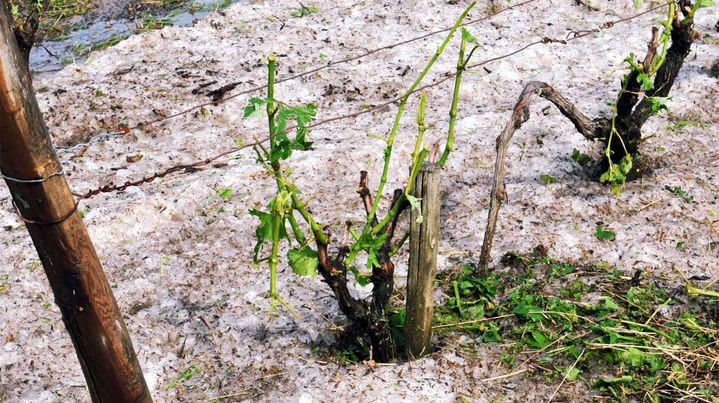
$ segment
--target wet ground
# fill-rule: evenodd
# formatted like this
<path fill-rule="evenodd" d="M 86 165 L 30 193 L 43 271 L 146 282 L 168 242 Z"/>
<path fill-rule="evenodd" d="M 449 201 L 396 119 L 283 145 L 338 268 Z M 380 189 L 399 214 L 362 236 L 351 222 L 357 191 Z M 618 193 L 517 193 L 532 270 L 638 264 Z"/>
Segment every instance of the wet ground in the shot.
<path fill-rule="evenodd" d="M 130 36 L 144 31 L 169 25 L 176 26 L 191 26 L 199 19 L 214 11 L 221 10 L 234 3 L 241 2 L 237 0 L 207 0 L 151 2 L 132 0 L 100 0 L 95 3 L 93 8 L 85 15 L 71 17 L 65 24 L 69 27 L 66 34 L 56 39 L 39 43 L 31 51 L 30 64 L 35 80 L 47 78 L 68 64 L 85 62 L 90 56 L 91 51 L 114 45 Z"/>

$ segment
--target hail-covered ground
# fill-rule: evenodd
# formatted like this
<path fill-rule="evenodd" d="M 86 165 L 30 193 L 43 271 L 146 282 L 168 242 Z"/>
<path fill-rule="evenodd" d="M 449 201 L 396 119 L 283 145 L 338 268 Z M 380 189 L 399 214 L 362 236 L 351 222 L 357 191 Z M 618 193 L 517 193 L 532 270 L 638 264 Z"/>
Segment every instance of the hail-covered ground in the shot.
<path fill-rule="evenodd" d="M 540 401 L 558 389 L 539 375 L 510 375 L 513 369 L 499 363 L 503 345 L 478 343 L 469 335 L 450 337 L 427 358 L 378 366 L 368 363 L 343 364 L 330 351 L 344 321 L 327 286 L 317 278 L 297 278 L 283 260 L 278 281 L 280 294 L 303 318 L 298 320 L 283 308 L 270 312 L 268 268 L 252 262 L 256 220 L 247 210 L 263 208 L 273 196 L 274 184 L 249 148 L 197 171 L 174 174 L 144 185 L 83 200 L 80 207 L 131 336 L 155 401 L 456 401 Z M 700 11 L 695 24 L 702 35 L 687 58 L 668 101 L 669 111 L 647 121 L 641 151 L 653 161 L 654 172 L 612 196 L 607 187 L 591 181 L 571 156 L 574 149 L 597 157 L 600 145 L 588 142 L 544 99 L 533 104 L 529 120 L 517 133 L 508 154 L 507 203 L 501 211 L 493 251 L 493 266 L 507 250 L 528 251 L 541 243 L 557 259 L 608 263 L 624 271 L 679 280 L 679 273 L 716 277 L 718 258 L 719 137 L 717 80 L 708 73 L 718 56 L 717 7 Z M 34 85 L 50 132 L 58 148 L 84 141 L 95 135 L 164 117 L 210 100 L 202 91 L 241 81 L 229 95 L 266 82 L 266 54 L 278 54 L 278 79 L 451 25 L 468 3 L 431 0 L 384 2 L 339 0 L 331 4 L 317 3 L 317 12 L 298 18 L 291 16 L 297 5 L 280 1 L 236 4 L 187 28 L 172 27 L 136 35 Z M 652 27 L 661 17 L 659 10 L 575 41 L 535 46 L 513 57 L 466 72 L 459 107 L 456 147 L 442 175 L 440 273 L 477 260 L 485 225 L 495 155 L 494 144 L 524 84 L 535 79 L 550 83 L 591 117 L 607 115 L 627 66 L 621 62 L 631 53 L 643 56 Z M 6 188 L 0 190 L 0 401 L 89 401 L 83 375 L 29 235 L 13 211 Z M 200 160 L 267 135 L 263 118 L 242 120 L 242 109 L 255 94 L 245 95 L 82 147 L 58 152 L 72 187 L 78 194 L 102 185 L 137 179 L 177 164 Z M 368 170 L 373 188 L 380 182 L 383 142 L 397 108 L 395 104 L 373 112 L 323 125 L 312 131 L 313 150 L 296 154 L 285 164 L 315 216 L 339 240 L 346 220 L 362 223 L 363 211 L 356 190 L 360 170 Z M 290 104 L 317 103 L 319 119 L 361 111 L 399 95 L 415 78 L 442 41 L 442 33 L 277 85 L 276 97 Z M 561 38 L 637 13 L 630 2 L 592 1 L 595 12 L 573 2 L 537 0 L 467 27 L 484 45 L 473 55 L 476 62 L 511 52 L 543 37 Z M 417 130 L 414 115 L 418 101 L 410 100 L 396 140 L 387 189 L 403 186 Z M 426 145 L 442 142 L 447 130 L 452 80 L 426 91 L 428 100 Z M 458 45 L 456 36 L 425 80 L 429 83 L 454 70 Z M 556 400 L 592 400 L 592 392 L 579 382 L 562 384 Z M 397 285 L 404 286 L 407 252 L 397 255 Z M 474 19 L 490 14 L 491 3 L 481 0 L 467 18 Z M 616 241 L 603 241 L 594 237 L 598 223 L 616 233 Z M 540 175 L 555 177 L 557 183 L 545 184 Z M 383 195 L 383 210 L 391 196 Z"/>

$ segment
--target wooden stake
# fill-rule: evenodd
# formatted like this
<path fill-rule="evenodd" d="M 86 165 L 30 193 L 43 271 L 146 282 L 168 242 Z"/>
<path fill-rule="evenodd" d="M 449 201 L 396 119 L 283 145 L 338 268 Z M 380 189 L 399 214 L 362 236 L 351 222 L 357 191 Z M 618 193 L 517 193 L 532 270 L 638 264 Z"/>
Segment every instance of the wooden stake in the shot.
<path fill-rule="evenodd" d="M 405 330 L 407 356 L 418 357 L 431 352 L 434 283 L 436 271 L 439 235 L 440 191 L 440 167 L 435 163 L 426 163 L 418 174 L 415 184 L 413 193 L 415 198 L 421 198 L 421 212 L 413 208 L 410 214 L 410 253 L 408 273 Z"/>
<path fill-rule="evenodd" d="M 96 402 L 152 402 L 151 398 L 123 320 L 86 229 L 78 213 L 76 205 L 52 145 L 33 91 L 28 70 L 19 52 L 13 32 L 7 2 L 0 4 L 0 169 L 10 191 L 16 209 L 25 222 L 43 265 L 65 325 L 69 332 L 85 376 L 92 399 Z"/>

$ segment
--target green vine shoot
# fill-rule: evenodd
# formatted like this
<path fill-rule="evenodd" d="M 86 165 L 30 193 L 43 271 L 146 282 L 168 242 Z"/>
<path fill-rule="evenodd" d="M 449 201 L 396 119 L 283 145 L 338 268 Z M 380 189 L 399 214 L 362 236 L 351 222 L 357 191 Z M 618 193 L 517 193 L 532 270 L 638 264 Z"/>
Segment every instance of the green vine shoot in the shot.
<path fill-rule="evenodd" d="M 384 139 L 383 168 L 379 184 L 374 194 L 367 188 L 367 172 L 361 172 L 359 195 L 365 208 L 366 220 L 359 232 L 348 222 L 342 243 L 337 247 L 334 255 L 330 255 L 331 236 L 313 217 L 300 197 L 300 192 L 282 168 L 282 164 L 296 152 L 307 152 L 313 143 L 307 140 L 309 132 L 307 127 L 316 115 L 315 104 L 292 106 L 275 98 L 276 57 L 271 53 L 267 59 L 268 77 L 266 98 L 252 97 L 242 113 L 244 118 L 266 113 L 269 136 L 268 146 L 260 145 L 254 147 L 258 162 L 274 179 L 276 190 L 265 211 L 249 210 L 260 222 L 256 229 L 257 242 L 254 249 L 254 261 L 268 260 L 270 275 L 269 293 L 271 300 L 271 310 L 275 312 L 278 302 L 299 318 L 298 313 L 282 298 L 277 287 L 281 245 L 285 240 L 288 246 L 287 261 L 294 273 L 304 276 L 320 275 L 333 291 L 342 311 L 356 326 L 357 333 L 368 339 L 375 360 L 388 361 L 394 357 L 396 348 L 392 335 L 389 302 L 394 289 L 392 257 L 398 253 L 407 239 L 407 234 L 395 237 L 398 220 L 404 210 L 420 208 L 421 200 L 410 196 L 414 181 L 428 154 L 424 145 L 426 94 L 420 93 L 416 120 L 418 129 L 413 152 L 409 180 L 403 188 L 395 190 L 393 199 L 386 216 L 378 218 L 379 205 L 385 191 L 394 144 L 398 134 L 400 121 L 409 100 L 446 48 L 475 3 L 464 10 L 421 72 L 402 96 L 389 133 Z M 460 95 L 462 73 L 480 44 L 466 29 L 462 27 L 457 70 L 453 90 L 446 144 L 438 162 L 443 166 L 454 146 L 454 135 Z M 348 286 L 350 272 L 359 285 L 373 284 L 372 297 L 368 300 L 357 299 L 350 294 Z M 361 253 L 366 256 L 366 270 L 357 267 L 353 264 Z M 263 248 L 266 243 L 270 243 L 270 257 L 260 258 Z M 309 245 L 312 240 L 317 248 Z"/>
<path fill-rule="evenodd" d="M 667 102 L 671 99 L 668 94 L 674 80 L 672 73 L 676 74 L 696 34 L 691 28 L 696 10 L 713 5 L 713 0 L 698 0 L 693 4 L 687 1 L 666 0 L 666 17 L 658 23 L 662 33 L 658 34 L 658 28 L 653 28 L 652 35 L 644 61 L 639 61 L 633 52 L 624 60 L 629 66 L 629 72 L 623 77 L 620 91 L 611 106 L 611 116 L 608 133 L 603 153 L 606 163 L 606 171 L 600 175 L 600 182 L 609 184 L 613 194 L 619 194 L 632 171 L 638 145 L 641 141 L 641 127 L 648 117 L 658 114 L 662 110 L 668 110 Z M 666 65 L 670 51 L 674 53 L 670 67 Z M 684 19 L 679 20 L 679 10 L 683 15 Z M 636 1 L 635 6 L 639 5 L 642 1 Z"/>

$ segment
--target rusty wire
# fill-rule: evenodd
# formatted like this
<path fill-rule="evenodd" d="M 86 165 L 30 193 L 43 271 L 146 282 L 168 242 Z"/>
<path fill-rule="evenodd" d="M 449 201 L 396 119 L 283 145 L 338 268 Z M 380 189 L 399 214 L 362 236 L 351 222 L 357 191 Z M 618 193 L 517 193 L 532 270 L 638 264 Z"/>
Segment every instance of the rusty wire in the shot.
<path fill-rule="evenodd" d="M 68 152 L 127 133 L 131 131 L 160 123 L 192 112 L 208 106 L 216 106 L 241 96 L 251 94 L 266 89 L 268 85 L 264 84 L 246 89 L 242 91 L 220 99 L 197 104 L 174 113 L 151 120 L 139 123 L 133 126 L 125 128 L 122 130 L 105 133 L 92 137 L 90 141 L 63 148 L 57 148 L 58 151 Z M 327 62 L 327 63 L 287 77 L 276 80 L 276 84 L 287 82 L 314 74 L 320 71 L 339 65 L 366 58 L 374 54 L 408 44 L 446 32 L 452 29 L 452 27 L 447 27 L 439 30 L 373 49 L 367 51 L 358 55 L 348 57 L 343 59 Z M 469 26 L 489 19 L 506 11 L 526 5 L 538 0 L 525 0 L 525 1 L 506 7 L 492 14 L 471 20 L 461 26 Z"/>
<path fill-rule="evenodd" d="M 111 183 L 88 191 L 82 194 L 74 194 L 80 199 L 86 199 L 101 193 L 107 193 L 124 190 L 131 186 L 137 186 L 154 181 L 155 179 L 164 177 L 172 173 L 182 171 L 189 172 L 210 164 L 221 158 L 268 141 L 271 137 L 267 136 L 256 141 L 232 148 L 210 157 L 187 164 L 179 164 L 134 181 L 129 181 L 119 185 Z M 621 23 L 631 21 L 656 10 L 664 8 L 667 4 L 663 4 L 625 18 L 608 21 L 594 29 L 577 31 L 572 29 L 566 39 L 558 39 L 545 36 L 538 40 L 529 43 L 511 52 L 481 61 L 465 67 L 465 69 L 472 69 L 500 60 L 509 58 L 525 51 L 530 48 L 538 45 L 559 44 L 566 45 L 570 42 L 612 28 Z M 404 98 L 416 93 L 439 85 L 455 77 L 457 72 L 446 72 L 442 78 L 438 79 L 431 83 L 419 87 L 412 91 L 377 105 L 350 114 L 340 115 L 317 121 L 305 126 L 309 130 L 336 121 L 354 118 L 380 109 L 400 101 Z M 284 134 L 297 128 L 296 125 L 285 128 Z M 519 4 L 524 4 L 535 0 L 530 0 Z M 242 93 L 233 95 L 238 97 Z"/>
<path fill-rule="evenodd" d="M 379 52 L 392 49 L 396 47 L 412 43 L 439 34 L 450 31 L 453 27 L 448 27 L 395 43 L 370 50 L 358 55 L 335 61 L 331 61 L 325 64 L 288 77 L 276 80 L 276 84 L 290 81 L 307 76 L 337 65 L 343 64 L 362 59 Z M 191 112 L 207 106 L 215 106 L 235 98 L 257 92 L 266 89 L 268 85 L 264 84 L 250 88 L 218 100 L 195 105 L 184 110 L 150 121 L 139 124 L 130 128 L 131 130 L 165 121 Z M 506 11 L 534 2 L 535 0 L 526 0 L 511 6 L 506 7 L 492 14 L 466 22 L 461 26 L 468 26 L 489 19 Z"/>

